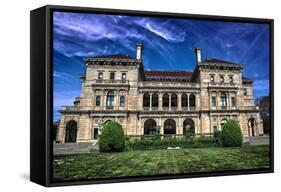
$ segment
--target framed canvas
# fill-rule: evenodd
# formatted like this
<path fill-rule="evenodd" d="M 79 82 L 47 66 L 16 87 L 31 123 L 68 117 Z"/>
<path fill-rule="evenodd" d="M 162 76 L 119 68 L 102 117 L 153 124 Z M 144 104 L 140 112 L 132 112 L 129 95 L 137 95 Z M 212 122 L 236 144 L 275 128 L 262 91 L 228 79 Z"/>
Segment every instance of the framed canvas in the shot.
<path fill-rule="evenodd" d="M 273 19 L 264 19 L 172 13 L 57 6 L 49 5 L 31 11 L 31 108 L 30 181 L 46 186 L 54 186 L 99 183 L 215 176 L 261 173 L 273 173 Z"/>

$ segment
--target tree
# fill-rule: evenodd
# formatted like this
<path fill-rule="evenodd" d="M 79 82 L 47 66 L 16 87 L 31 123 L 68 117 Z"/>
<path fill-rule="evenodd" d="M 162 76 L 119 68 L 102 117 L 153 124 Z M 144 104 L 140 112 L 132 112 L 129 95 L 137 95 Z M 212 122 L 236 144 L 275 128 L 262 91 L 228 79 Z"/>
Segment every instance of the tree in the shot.
<path fill-rule="evenodd" d="M 125 146 L 125 139 L 123 130 L 122 126 L 118 123 L 114 121 L 110 121 L 104 125 L 101 131 L 101 135 L 99 139 L 99 148 L 101 152 L 119 152 L 124 150 Z"/>
<path fill-rule="evenodd" d="M 221 135 L 222 145 L 225 147 L 239 147 L 242 145 L 243 141 L 243 136 L 239 125 L 236 121 L 232 120 L 228 120 L 223 126 Z"/>

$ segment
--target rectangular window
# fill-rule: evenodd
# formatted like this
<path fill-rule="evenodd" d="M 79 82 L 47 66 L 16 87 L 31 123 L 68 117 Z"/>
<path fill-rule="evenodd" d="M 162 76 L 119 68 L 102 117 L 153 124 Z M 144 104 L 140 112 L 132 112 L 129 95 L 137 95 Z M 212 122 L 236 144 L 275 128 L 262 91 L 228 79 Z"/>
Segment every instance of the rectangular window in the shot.
<path fill-rule="evenodd" d="M 112 72 L 110 74 L 110 80 L 114 80 L 115 78 L 115 74 L 116 73 Z"/>
<path fill-rule="evenodd" d="M 231 105 L 234 106 L 236 105 L 236 102 L 235 97 L 231 97 Z"/>
<path fill-rule="evenodd" d="M 212 106 L 216 106 L 216 97 L 214 96 L 213 95 L 211 99 L 212 105 Z"/>
<path fill-rule="evenodd" d="M 244 89 L 243 92 L 244 96 L 248 95 L 247 94 L 247 89 Z"/>
<path fill-rule="evenodd" d="M 101 80 L 103 79 L 103 74 L 104 73 L 100 72 L 98 74 L 98 79 Z"/>
<path fill-rule="evenodd" d="M 215 79 L 214 75 L 211 75 L 210 78 L 211 84 L 214 84 L 215 80 Z"/>
<path fill-rule="evenodd" d="M 220 83 L 224 83 L 224 76 L 222 74 L 220 77 Z"/>
<path fill-rule="evenodd" d="M 122 72 L 124 73 L 121 73 L 121 78 L 122 80 L 126 80 L 126 73 Z"/>
<path fill-rule="evenodd" d="M 125 96 L 120 96 L 120 106 L 124 106 L 125 104 Z"/>
<path fill-rule="evenodd" d="M 229 76 L 229 80 L 230 84 L 233 84 L 234 80 L 233 82 L 233 76 Z"/>
<path fill-rule="evenodd" d="M 100 96 L 96 96 L 96 106 L 100 106 Z"/>
<path fill-rule="evenodd" d="M 227 105 L 226 98 L 227 97 L 223 96 L 221 98 L 221 106 L 224 107 Z"/>

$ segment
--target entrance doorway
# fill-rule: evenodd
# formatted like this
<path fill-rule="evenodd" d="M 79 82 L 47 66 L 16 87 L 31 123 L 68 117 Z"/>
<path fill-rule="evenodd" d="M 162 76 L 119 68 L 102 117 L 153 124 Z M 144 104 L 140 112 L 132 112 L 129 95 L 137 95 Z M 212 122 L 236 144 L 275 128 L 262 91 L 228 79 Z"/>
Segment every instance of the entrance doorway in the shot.
<path fill-rule="evenodd" d="M 77 136 L 77 123 L 73 120 L 72 120 L 68 122 L 66 126 L 65 139 L 65 143 L 72 143 L 76 142 Z"/>

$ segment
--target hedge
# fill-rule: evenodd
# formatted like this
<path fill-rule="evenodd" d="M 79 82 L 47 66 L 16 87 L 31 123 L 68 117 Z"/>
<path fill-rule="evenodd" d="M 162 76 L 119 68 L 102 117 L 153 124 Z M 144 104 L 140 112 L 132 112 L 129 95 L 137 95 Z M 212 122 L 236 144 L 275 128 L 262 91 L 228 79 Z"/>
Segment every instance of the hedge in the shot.
<path fill-rule="evenodd" d="M 131 142 L 131 144 L 130 148 L 133 150 L 149 150 L 162 149 L 166 149 L 169 147 L 191 148 L 208 147 L 215 147 L 220 146 L 216 141 L 216 139 L 212 137 L 207 137 L 203 136 L 197 137 L 192 136 L 188 138 L 179 138 L 165 137 L 156 139 L 156 137 L 138 139 Z"/>

